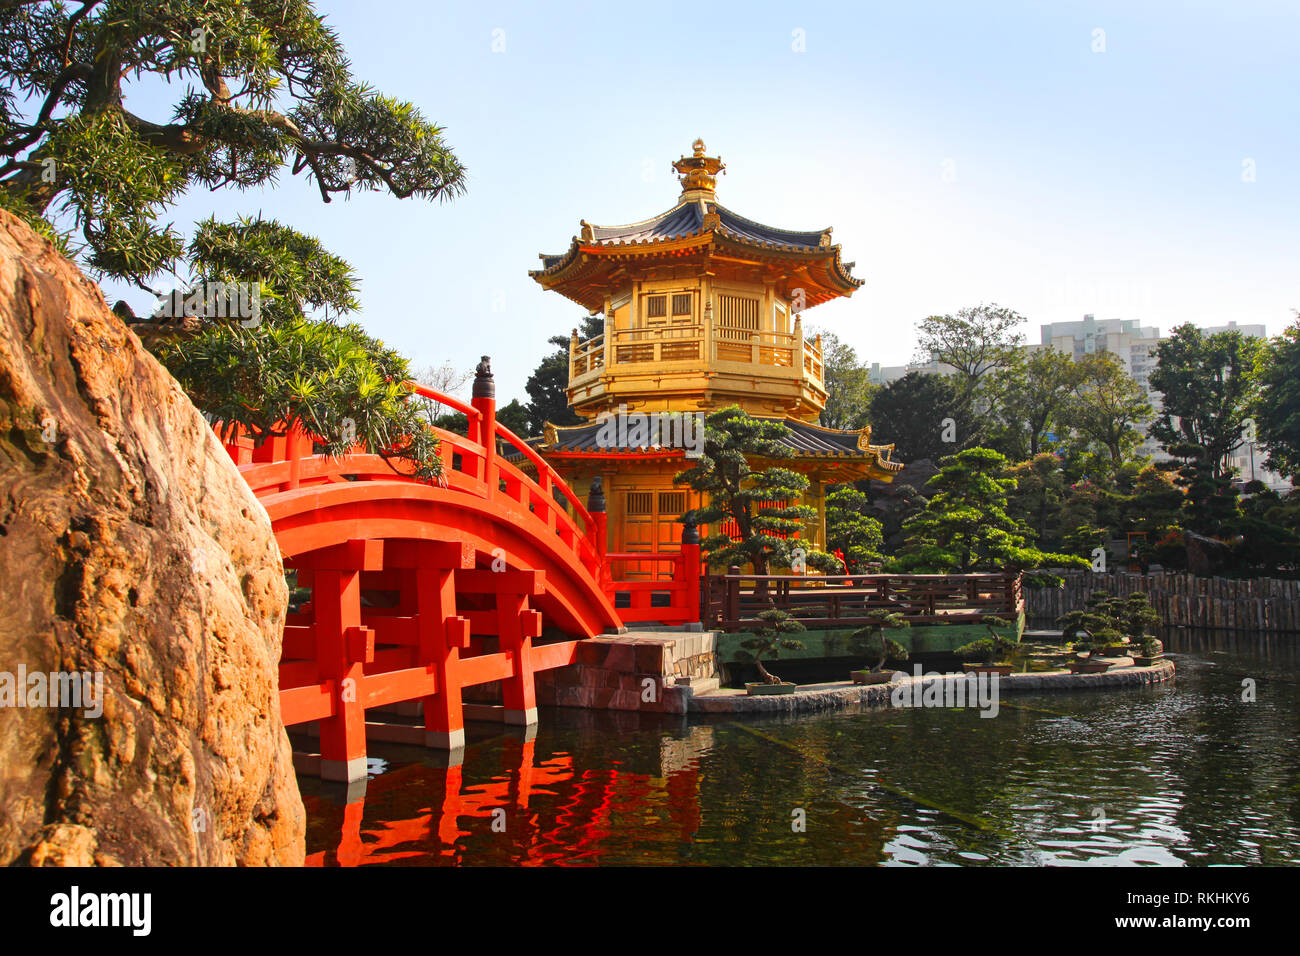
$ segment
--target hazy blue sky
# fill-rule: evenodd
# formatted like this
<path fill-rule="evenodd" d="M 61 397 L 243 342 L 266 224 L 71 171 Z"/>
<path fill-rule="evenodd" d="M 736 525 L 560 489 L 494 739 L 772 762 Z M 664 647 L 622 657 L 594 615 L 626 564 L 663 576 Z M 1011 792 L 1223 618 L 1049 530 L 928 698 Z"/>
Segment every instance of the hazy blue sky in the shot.
<path fill-rule="evenodd" d="M 853 343 L 864 360 L 899 365 L 911 357 L 916 320 L 981 302 L 997 302 L 1027 315 L 1032 342 L 1041 323 L 1095 314 L 1152 324 L 1258 322 L 1280 332 L 1300 304 L 1300 131 L 1296 60 L 1300 7 L 1296 2 L 668 3 L 523 4 L 321 0 L 319 8 L 340 32 L 359 78 L 415 104 L 439 125 L 469 170 L 468 194 L 449 204 L 433 204 L 372 194 L 324 206 L 307 178 L 285 176 L 276 190 L 191 195 L 174 210 L 179 227 L 206 216 L 264 212 L 312 233 L 354 265 L 361 279 L 362 324 L 422 366 L 449 360 L 468 368 L 484 353 L 492 355 L 501 399 L 519 396 L 549 337 L 577 325 L 584 311 L 529 279 L 539 252 L 563 251 L 583 219 L 602 225 L 641 220 L 671 207 L 680 191 L 669 165 L 699 136 L 727 163 L 718 199 L 739 214 L 776 226 L 806 230 L 828 226 L 866 284 L 850 299 L 812 309 L 805 318 Z M 169 111 L 143 96 L 127 105 L 161 122 Z M 1256 181 L 1242 181 L 1249 160 Z"/>

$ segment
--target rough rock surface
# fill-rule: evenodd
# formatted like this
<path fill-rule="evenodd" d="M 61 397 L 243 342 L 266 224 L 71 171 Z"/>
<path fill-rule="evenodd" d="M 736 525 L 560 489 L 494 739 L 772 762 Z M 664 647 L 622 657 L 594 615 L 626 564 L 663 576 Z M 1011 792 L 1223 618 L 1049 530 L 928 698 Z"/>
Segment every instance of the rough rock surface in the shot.
<path fill-rule="evenodd" d="M 0 864 L 302 864 L 305 819 L 275 687 L 287 588 L 269 521 L 195 407 L 104 301 L 97 287 L 16 218 L 0 211 L 0 597 Z M 28 675 L 58 671 L 103 674 L 103 701 L 80 701 L 81 707 L 40 706 L 31 682 L 14 690 L 20 669 Z"/>

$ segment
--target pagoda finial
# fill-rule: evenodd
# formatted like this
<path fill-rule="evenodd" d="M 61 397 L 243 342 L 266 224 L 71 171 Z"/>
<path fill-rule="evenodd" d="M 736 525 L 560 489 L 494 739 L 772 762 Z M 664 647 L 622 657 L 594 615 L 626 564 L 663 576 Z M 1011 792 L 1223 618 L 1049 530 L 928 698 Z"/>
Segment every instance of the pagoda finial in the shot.
<path fill-rule="evenodd" d="M 717 174 L 725 171 L 725 166 L 719 157 L 710 157 L 705 155 L 706 148 L 703 140 L 698 137 L 692 145 L 693 153 L 691 157 L 684 156 L 672 164 L 683 187 L 681 198 L 684 202 L 702 199 L 713 202 L 715 195 Z"/>

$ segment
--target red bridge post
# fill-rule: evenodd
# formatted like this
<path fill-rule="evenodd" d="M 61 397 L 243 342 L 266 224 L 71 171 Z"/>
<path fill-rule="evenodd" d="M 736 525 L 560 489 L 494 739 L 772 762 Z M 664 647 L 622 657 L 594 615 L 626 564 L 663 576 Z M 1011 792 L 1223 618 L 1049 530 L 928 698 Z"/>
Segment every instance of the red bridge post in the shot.
<path fill-rule="evenodd" d="M 436 678 L 436 692 L 423 698 L 426 746 L 438 749 L 457 750 L 465 746 L 460 670 L 460 651 L 468 632 L 467 622 L 456 616 L 456 599 L 453 567 L 421 568 L 415 570 L 417 618 L 420 661 L 433 671 Z"/>
<path fill-rule="evenodd" d="M 589 532 L 596 550 L 598 561 L 596 578 L 602 589 L 608 590 L 608 586 L 612 581 L 612 570 L 606 557 L 608 548 L 607 525 L 607 504 L 603 492 L 603 480 L 599 475 L 592 479 L 588 495 L 587 509 L 592 518 L 594 526 Z"/>
<path fill-rule="evenodd" d="M 699 622 L 703 621 L 701 590 L 701 552 L 699 534 L 695 521 L 693 512 L 686 514 L 683 526 L 679 563 L 675 573 L 676 582 L 681 589 L 686 608 L 694 611 L 694 621 Z"/>
<path fill-rule="evenodd" d="M 468 433 L 469 438 L 478 442 L 484 448 L 482 477 L 487 487 L 487 497 L 491 499 L 497 497 L 499 489 L 499 480 L 496 459 L 497 452 L 495 402 L 495 388 L 489 356 L 483 356 L 477 368 L 472 390 L 471 405 L 481 414 L 476 422 L 471 421 Z"/>

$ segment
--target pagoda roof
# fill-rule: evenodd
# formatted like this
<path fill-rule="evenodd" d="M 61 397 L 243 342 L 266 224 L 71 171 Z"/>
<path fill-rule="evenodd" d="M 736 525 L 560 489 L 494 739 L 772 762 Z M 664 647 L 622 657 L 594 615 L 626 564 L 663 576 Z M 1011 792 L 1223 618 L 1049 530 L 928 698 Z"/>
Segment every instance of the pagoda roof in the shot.
<path fill-rule="evenodd" d="M 607 246 L 650 243 L 702 235 L 709 231 L 734 239 L 774 249 L 794 251 L 813 251 L 830 247 L 831 228 L 812 231 L 792 231 L 769 226 L 744 217 L 715 202 L 707 206 L 701 201 L 683 201 L 661 214 L 640 222 L 623 225 L 599 226 L 582 223 L 585 232 L 590 232 L 590 239 L 574 239 L 569 251 L 556 254 L 541 254 L 544 273 L 560 265 L 584 244 Z M 710 212 L 716 214 L 717 222 L 705 225 Z M 859 286 L 862 280 L 854 280 Z"/>
<path fill-rule="evenodd" d="M 831 228 L 807 231 L 781 229 L 744 217 L 716 202 L 716 174 L 724 168 L 720 160 L 705 156 L 703 142 L 696 140 L 693 156 L 675 162 L 684 188 L 676 205 L 652 218 L 624 225 L 599 226 L 581 220 L 579 233 L 564 252 L 540 254 L 542 268 L 529 273 L 534 280 L 594 311 L 603 310 L 610 287 L 625 281 L 628 270 L 691 257 L 716 257 L 730 263 L 743 263 L 792 288 L 802 289 L 806 308 L 853 292 L 864 283 L 851 275 L 853 262 L 842 262 L 840 246 L 831 241 Z"/>
<path fill-rule="evenodd" d="M 884 480 L 892 480 L 893 475 L 904 468 L 904 463 L 890 460 L 893 445 L 874 445 L 870 443 L 871 426 L 856 430 L 842 430 L 823 427 L 789 417 L 783 418 L 755 416 L 758 420 L 778 422 L 786 426 L 786 434 L 775 440 L 788 448 L 793 459 L 818 459 L 851 461 L 871 466 L 888 475 Z M 609 456 L 659 454 L 665 457 L 684 457 L 683 448 L 662 448 L 658 445 L 614 447 L 598 442 L 598 436 L 605 424 L 599 420 L 573 426 L 557 426 L 547 423 L 542 439 L 530 439 L 529 444 L 543 454 Z M 666 412 L 662 414 L 694 414 Z"/>

